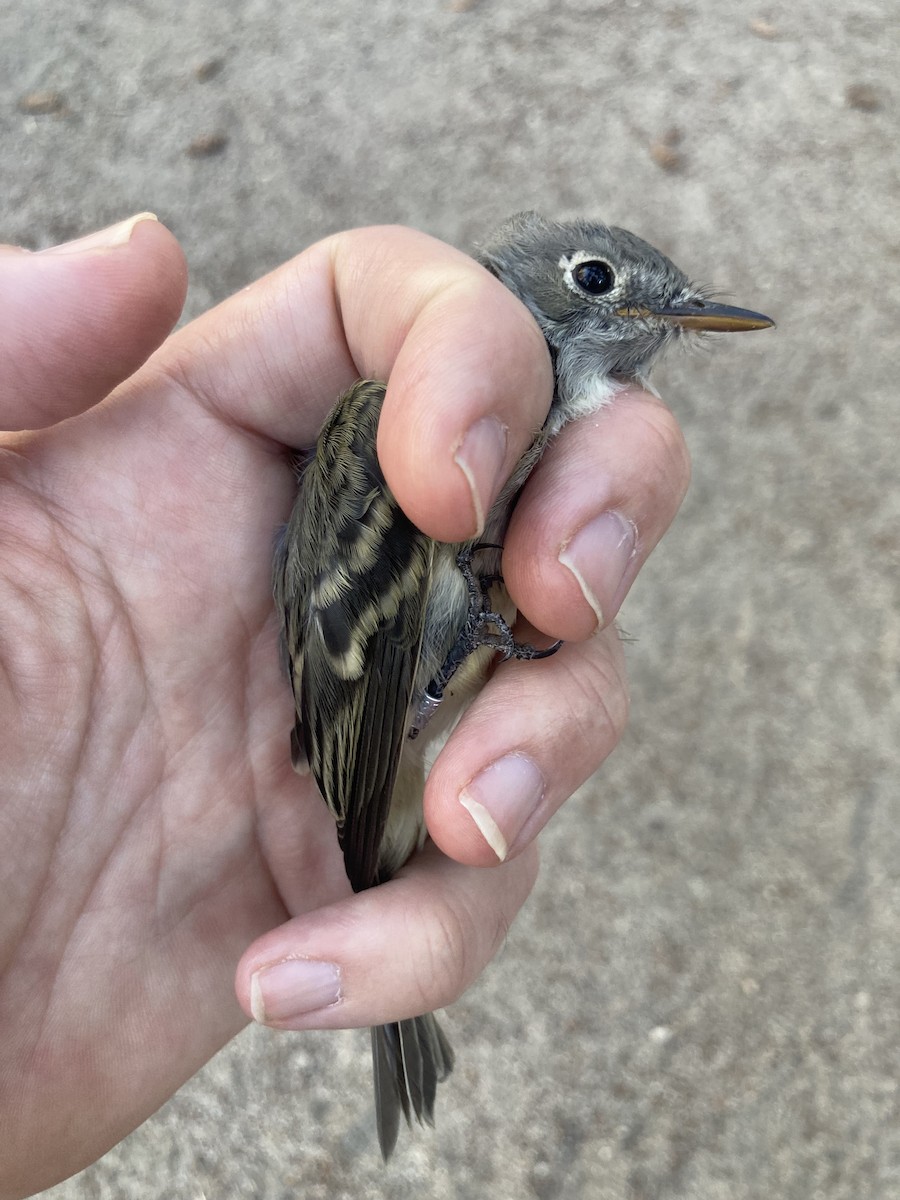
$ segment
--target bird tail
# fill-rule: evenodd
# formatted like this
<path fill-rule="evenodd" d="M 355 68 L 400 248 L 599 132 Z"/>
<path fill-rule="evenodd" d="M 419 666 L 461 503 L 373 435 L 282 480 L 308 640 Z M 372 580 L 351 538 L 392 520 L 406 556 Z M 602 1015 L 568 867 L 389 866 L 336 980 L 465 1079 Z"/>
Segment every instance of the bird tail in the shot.
<path fill-rule="evenodd" d="M 390 1157 L 397 1139 L 401 1111 L 410 1126 L 414 1117 L 421 1123 L 433 1125 L 436 1086 L 450 1075 L 454 1062 L 454 1054 L 433 1013 L 371 1029 L 377 1130 L 382 1155 L 385 1161 Z"/>

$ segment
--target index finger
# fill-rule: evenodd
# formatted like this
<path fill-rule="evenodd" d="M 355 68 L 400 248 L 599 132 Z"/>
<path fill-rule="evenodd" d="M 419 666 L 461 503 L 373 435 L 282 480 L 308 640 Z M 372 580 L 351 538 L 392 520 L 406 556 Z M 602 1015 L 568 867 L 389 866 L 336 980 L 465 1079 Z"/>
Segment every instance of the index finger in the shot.
<path fill-rule="evenodd" d="M 374 227 L 333 235 L 192 323 L 170 340 L 153 365 L 173 375 L 222 419 L 297 448 L 313 443 L 325 415 L 342 390 L 360 376 L 390 381 L 379 434 L 379 456 L 389 485 L 408 516 L 426 533 L 446 541 L 476 534 L 481 517 L 542 422 L 552 396 L 552 371 L 543 338 L 526 308 L 470 257 L 424 234 L 400 227 Z"/>

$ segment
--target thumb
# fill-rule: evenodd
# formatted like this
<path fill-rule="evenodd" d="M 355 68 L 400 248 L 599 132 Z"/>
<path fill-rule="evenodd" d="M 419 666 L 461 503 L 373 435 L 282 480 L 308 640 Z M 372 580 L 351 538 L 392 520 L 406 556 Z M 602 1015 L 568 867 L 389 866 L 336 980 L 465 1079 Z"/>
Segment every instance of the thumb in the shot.
<path fill-rule="evenodd" d="M 148 212 L 76 241 L 35 253 L 0 245 L 0 362 L 0 429 L 15 430 L 46 427 L 78 413 L 93 405 L 138 368 L 169 333 L 183 306 L 187 280 L 184 256 L 174 236 Z"/>

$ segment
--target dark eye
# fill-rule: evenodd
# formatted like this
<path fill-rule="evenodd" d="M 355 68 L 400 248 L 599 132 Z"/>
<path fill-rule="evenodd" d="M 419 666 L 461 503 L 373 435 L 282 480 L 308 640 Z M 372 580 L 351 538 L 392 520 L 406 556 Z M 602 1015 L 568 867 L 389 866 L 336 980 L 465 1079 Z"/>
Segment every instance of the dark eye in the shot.
<path fill-rule="evenodd" d="M 578 287 L 587 294 L 593 296 L 599 296 L 609 291 L 615 283 L 615 277 L 611 268 L 606 262 L 599 260 L 589 260 L 580 263 L 573 271 L 573 278 Z"/>

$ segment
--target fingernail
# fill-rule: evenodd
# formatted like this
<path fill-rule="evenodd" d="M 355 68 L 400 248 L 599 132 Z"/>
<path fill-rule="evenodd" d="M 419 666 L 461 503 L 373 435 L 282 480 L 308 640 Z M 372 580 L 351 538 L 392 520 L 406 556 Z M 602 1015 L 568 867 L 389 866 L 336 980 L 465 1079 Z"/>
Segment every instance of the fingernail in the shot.
<path fill-rule="evenodd" d="M 481 533 L 484 527 L 486 514 L 504 481 L 503 473 L 508 439 L 508 430 L 497 418 L 489 416 L 478 420 L 467 432 L 454 457 L 455 461 L 464 473 L 471 492 L 476 525 L 475 535 Z"/>
<path fill-rule="evenodd" d="M 632 522 L 615 511 L 607 511 L 584 526 L 573 536 L 558 555 L 559 562 L 569 570 L 575 578 L 587 602 L 595 613 L 600 628 L 614 615 L 614 604 L 627 570 L 635 554 L 636 540 L 636 528 Z"/>
<path fill-rule="evenodd" d="M 483 836 L 500 861 L 505 861 L 511 847 L 544 796 L 545 784 L 537 765 L 524 754 L 510 754 L 494 762 L 473 779 L 461 792 L 459 798 L 461 804 L 469 812 Z"/>
<path fill-rule="evenodd" d="M 336 1004 L 341 1000 L 340 974 L 337 966 L 329 962 L 306 959 L 289 959 L 256 971 L 251 978 L 250 996 L 252 1017 L 260 1024 L 281 1026 Z"/>
<path fill-rule="evenodd" d="M 158 221 L 154 213 L 142 212 L 131 217 L 126 220 L 78 239 L 45 249 L 37 253 L 45 255 L 62 254 L 76 254 L 97 249 L 107 249 L 128 243 L 136 226 L 145 221 Z"/>

